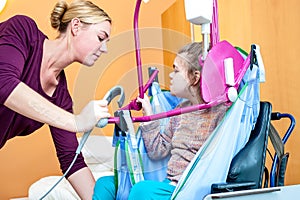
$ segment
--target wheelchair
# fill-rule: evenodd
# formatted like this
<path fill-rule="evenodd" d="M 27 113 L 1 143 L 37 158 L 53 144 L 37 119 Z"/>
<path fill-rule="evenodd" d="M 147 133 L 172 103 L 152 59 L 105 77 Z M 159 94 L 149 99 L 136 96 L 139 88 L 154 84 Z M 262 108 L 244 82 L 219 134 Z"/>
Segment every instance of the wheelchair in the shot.
<path fill-rule="evenodd" d="M 254 129 L 251 133 L 249 140 L 245 146 L 234 158 L 231 163 L 226 183 L 218 183 L 212 184 L 211 189 L 212 194 L 228 192 L 232 192 L 232 194 L 237 191 L 243 191 L 248 190 L 248 192 L 236 193 L 236 196 L 254 194 L 253 191 L 257 191 L 254 193 L 280 191 L 279 187 L 284 185 L 285 174 L 289 155 L 289 153 L 284 151 L 284 146 L 291 134 L 295 126 L 295 118 L 290 114 L 276 112 L 272 112 L 272 106 L 270 102 L 260 102 L 260 111 L 257 122 Z M 271 123 L 272 120 L 280 120 L 286 118 L 290 120 L 289 126 L 282 140 L 276 130 Z M 265 165 L 268 148 L 268 140 L 269 136 L 275 151 L 274 157 L 270 155 L 272 159 L 272 165 L 270 173 Z M 254 190 L 261 188 L 270 188 L 265 190 Z M 211 197 L 216 197 L 219 195 L 211 195 Z M 220 196 L 227 197 L 224 194 Z"/>

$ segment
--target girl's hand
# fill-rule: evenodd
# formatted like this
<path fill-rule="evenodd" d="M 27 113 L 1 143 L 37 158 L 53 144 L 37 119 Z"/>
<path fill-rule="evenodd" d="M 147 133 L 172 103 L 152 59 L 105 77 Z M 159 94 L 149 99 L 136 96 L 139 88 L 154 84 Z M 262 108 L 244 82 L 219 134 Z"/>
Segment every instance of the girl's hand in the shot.
<path fill-rule="evenodd" d="M 153 114 L 152 107 L 150 103 L 150 101 L 147 95 L 145 94 L 144 93 L 144 97 L 143 99 L 139 97 L 137 97 L 137 102 L 140 102 L 142 105 L 143 111 L 143 115 L 146 116 L 151 115 Z"/>

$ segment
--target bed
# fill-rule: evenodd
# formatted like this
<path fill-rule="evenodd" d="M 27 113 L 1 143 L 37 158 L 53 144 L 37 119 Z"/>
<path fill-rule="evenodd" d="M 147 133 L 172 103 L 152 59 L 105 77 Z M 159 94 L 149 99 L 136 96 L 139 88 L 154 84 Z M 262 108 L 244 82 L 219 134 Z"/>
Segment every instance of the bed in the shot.
<path fill-rule="evenodd" d="M 108 136 L 101 136 L 91 135 L 88 139 L 84 146 L 82 150 L 83 155 L 87 164 L 91 170 L 96 180 L 100 177 L 109 175 L 113 175 L 113 167 L 114 149 L 111 144 L 112 144 L 112 137 Z M 29 187 L 28 196 L 29 199 L 38 199 L 46 193 L 62 176 L 47 176 L 49 177 L 44 177 L 39 180 L 35 182 Z M 71 200 L 80 200 L 79 196 L 77 195 L 75 191 L 67 180 L 64 179 L 43 199 L 48 200 L 66 199 Z M 78 138 L 79 141 L 82 138 Z"/>

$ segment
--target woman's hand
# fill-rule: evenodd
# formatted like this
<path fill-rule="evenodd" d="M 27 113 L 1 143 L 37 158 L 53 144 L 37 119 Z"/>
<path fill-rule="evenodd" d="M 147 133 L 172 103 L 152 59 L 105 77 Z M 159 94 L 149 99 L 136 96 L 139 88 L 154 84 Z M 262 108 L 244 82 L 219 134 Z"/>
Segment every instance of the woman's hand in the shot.
<path fill-rule="evenodd" d="M 108 102 L 105 100 L 93 100 L 95 101 L 90 101 L 83 109 L 80 114 L 76 115 L 75 117 L 75 121 L 77 129 L 77 132 L 83 132 L 91 130 L 96 124 L 99 120 L 103 118 L 107 118 L 111 116 L 109 112 L 108 114 L 108 110 L 107 106 Z"/>
<path fill-rule="evenodd" d="M 143 115 L 146 116 L 151 115 L 153 114 L 152 107 L 150 103 L 150 101 L 147 95 L 145 94 L 144 93 L 144 97 L 143 99 L 139 97 L 137 97 L 137 102 L 140 102 L 142 105 L 143 111 Z"/>

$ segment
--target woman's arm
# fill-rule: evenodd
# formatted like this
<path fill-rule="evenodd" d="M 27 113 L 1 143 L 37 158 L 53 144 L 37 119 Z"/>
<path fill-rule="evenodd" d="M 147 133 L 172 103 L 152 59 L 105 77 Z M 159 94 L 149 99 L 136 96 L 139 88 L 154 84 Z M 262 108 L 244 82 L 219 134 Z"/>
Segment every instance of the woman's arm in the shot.
<path fill-rule="evenodd" d="M 68 112 L 53 104 L 33 90 L 24 83 L 20 82 L 8 97 L 4 103 L 4 105 L 14 111 L 34 120 L 62 129 L 73 132 L 83 132 L 92 129 L 100 118 L 106 118 L 110 116 L 108 112 L 107 105 L 107 101 L 103 100 L 95 101 L 91 101 L 82 111 L 79 115 L 73 115 L 72 113 Z"/>
<path fill-rule="evenodd" d="M 68 177 L 68 180 L 79 196 L 82 200 L 90 200 L 92 199 L 93 191 L 95 184 L 95 180 L 89 168 L 87 167 L 85 167 L 72 174 L 72 175 Z"/>

